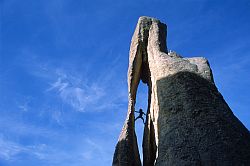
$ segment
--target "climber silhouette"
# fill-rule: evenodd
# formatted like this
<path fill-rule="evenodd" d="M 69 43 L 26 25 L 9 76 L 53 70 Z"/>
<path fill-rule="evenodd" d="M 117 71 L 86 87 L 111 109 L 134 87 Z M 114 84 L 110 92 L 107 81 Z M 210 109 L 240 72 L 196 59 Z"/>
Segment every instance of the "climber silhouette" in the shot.
<path fill-rule="evenodd" d="M 144 121 L 143 114 L 146 115 L 141 108 L 140 110 L 139 108 L 139 111 L 134 111 L 138 113 L 139 113 L 139 114 L 135 120 L 135 121 L 140 118 L 142 119 L 144 124 L 145 124 Z"/>

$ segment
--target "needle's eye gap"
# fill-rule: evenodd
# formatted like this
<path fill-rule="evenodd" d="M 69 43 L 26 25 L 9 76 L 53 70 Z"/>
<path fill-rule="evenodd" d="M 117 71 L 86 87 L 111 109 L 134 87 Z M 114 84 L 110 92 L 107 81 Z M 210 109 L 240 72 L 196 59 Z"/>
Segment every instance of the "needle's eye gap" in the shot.
<path fill-rule="evenodd" d="M 147 84 L 146 84 L 141 81 L 140 82 L 138 86 L 136 97 L 135 112 L 135 129 L 137 137 L 137 139 L 141 160 L 142 162 L 142 147 L 143 137 L 144 125 L 146 122 L 146 116 L 148 104 L 148 88 Z"/>

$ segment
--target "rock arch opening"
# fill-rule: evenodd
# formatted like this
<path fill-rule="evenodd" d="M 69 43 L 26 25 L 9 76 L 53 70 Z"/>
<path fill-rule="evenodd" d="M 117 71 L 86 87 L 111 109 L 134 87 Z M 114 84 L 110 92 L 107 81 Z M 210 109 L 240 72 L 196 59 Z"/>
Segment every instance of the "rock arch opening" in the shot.
<path fill-rule="evenodd" d="M 135 131 L 136 133 L 139 150 L 141 161 L 143 158 L 143 153 L 142 144 L 143 140 L 144 126 L 146 122 L 146 116 L 147 115 L 143 115 L 143 121 L 139 116 L 139 118 L 137 117 L 141 114 L 138 113 L 141 108 L 145 114 L 147 113 L 148 107 L 148 86 L 140 81 L 139 85 L 138 86 L 136 98 L 135 111 Z M 136 119 L 137 118 L 139 119 Z"/>

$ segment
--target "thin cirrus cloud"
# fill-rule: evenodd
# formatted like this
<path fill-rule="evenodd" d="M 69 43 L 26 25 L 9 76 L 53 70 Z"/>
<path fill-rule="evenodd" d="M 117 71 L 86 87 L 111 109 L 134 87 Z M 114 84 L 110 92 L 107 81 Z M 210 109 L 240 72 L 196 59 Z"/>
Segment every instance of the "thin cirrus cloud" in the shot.
<path fill-rule="evenodd" d="M 35 159 L 38 163 L 40 162 L 44 162 L 48 164 L 60 164 L 64 163 L 66 165 L 79 165 L 79 163 L 83 163 L 87 164 L 86 162 L 95 158 L 99 158 L 100 160 L 96 160 L 96 162 L 105 161 L 110 163 L 110 158 L 111 152 L 105 149 L 111 144 L 108 140 L 103 148 L 104 140 L 98 136 L 93 137 L 89 137 L 81 133 L 73 133 L 63 129 L 58 131 L 54 129 L 41 127 L 14 121 L 10 119 L 0 118 L 0 123 L 4 128 L 8 128 L 8 131 L 1 131 L 0 140 L 0 149 L 2 149 L 0 153 L 0 166 L 2 161 L 10 163 L 12 162 L 17 163 L 21 158 L 19 157 L 26 157 Z M 14 139 L 8 139 L 12 134 L 21 138 L 27 138 L 27 136 L 34 138 L 39 138 L 47 141 L 43 142 L 40 141 L 27 144 L 24 144 Z M 70 140 L 73 141 L 70 146 L 60 146 L 60 144 L 64 144 Z M 101 129 L 106 128 L 106 124 L 104 124 Z M 101 130 L 95 127 L 94 126 L 92 129 Z"/>
<path fill-rule="evenodd" d="M 58 93 L 62 101 L 68 104 L 74 108 L 76 110 L 82 112 L 86 111 L 86 109 L 85 109 L 87 105 L 94 105 L 96 101 L 100 100 L 105 94 L 104 90 L 101 88 L 94 85 L 82 87 L 71 84 L 68 80 L 62 78 L 58 78 L 54 83 L 53 82 L 47 91 L 49 92 L 54 91 L 55 91 Z"/>
<path fill-rule="evenodd" d="M 45 159 L 45 158 L 46 153 L 44 152 L 48 150 L 47 145 L 43 144 L 41 144 L 34 146 L 24 146 L 15 142 L 10 141 L 5 139 L 1 137 L 0 138 L 0 148 L 2 149 L 0 153 L 0 159 L 9 161 L 13 161 L 17 159 L 19 154 L 27 154 L 31 155 L 36 158 L 41 159 Z"/>
<path fill-rule="evenodd" d="M 110 81 L 113 82 L 118 81 L 113 78 L 112 74 L 109 75 L 109 79 L 105 78 L 105 80 L 103 80 L 98 77 L 91 81 L 83 80 L 78 75 L 80 74 L 69 74 L 65 71 L 60 71 L 60 74 L 56 74 L 52 77 L 58 78 L 52 82 L 46 90 L 47 93 L 55 93 L 56 96 L 59 97 L 62 102 L 72 107 L 76 111 L 82 112 L 91 111 L 101 111 L 110 108 L 115 108 L 119 106 L 123 102 L 127 92 L 125 88 L 119 88 L 111 85 Z M 111 91 L 117 95 L 110 95 Z M 88 107 L 88 109 L 85 108 Z"/>
<path fill-rule="evenodd" d="M 83 147 L 81 150 L 75 149 L 75 153 L 70 153 L 66 150 L 55 146 L 51 146 L 46 144 L 41 144 L 24 146 L 24 145 L 4 139 L 5 138 L 0 137 L 0 148 L 2 149 L 0 153 L 0 159 L 6 161 L 10 163 L 20 160 L 20 155 L 23 156 L 32 156 L 32 158 L 34 158 L 39 161 L 45 161 L 42 163 L 53 164 L 60 164 L 64 163 L 66 166 L 67 164 L 74 165 L 79 165 L 79 163 L 84 163 L 87 161 L 85 160 L 90 160 L 97 157 L 102 157 L 103 159 L 108 156 L 98 144 L 88 139 L 84 141 L 84 146 L 85 144 L 86 148 Z M 28 165 L 28 160 L 27 163 Z"/>
<path fill-rule="evenodd" d="M 0 153 L 0 164 L 5 162 L 10 163 L 15 163 L 17 164 L 19 160 L 22 160 L 22 157 L 27 157 L 33 160 L 35 160 L 39 163 L 46 163 L 49 165 L 79 165 L 79 163 L 86 164 L 91 160 L 93 164 L 93 159 L 97 163 L 101 161 L 105 163 L 110 162 L 110 157 L 111 153 L 100 146 L 103 144 L 102 140 L 93 140 L 93 138 L 87 138 L 82 141 L 72 138 L 74 146 L 69 149 L 56 145 L 59 143 L 43 143 L 24 145 L 12 140 L 7 139 L 3 137 L 0 137 L 0 148 L 2 149 Z M 27 164 L 29 163 L 29 160 L 25 161 L 21 161 Z M 58 139 L 60 145 L 60 138 L 59 140 Z M 110 146 L 109 144 L 106 146 Z"/>
<path fill-rule="evenodd" d="M 8 160 L 12 159 L 13 156 L 17 154 L 21 151 L 25 149 L 21 147 L 16 144 L 16 143 L 5 140 L 1 137 L 0 138 L 0 150 L 1 148 L 0 155 L 0 159 L 4 160 Z"/>
<path fill-rule="evenodd" d="M 116 82 L 123 83 L 127 83 L 119 77 L 118 79 L 116 73 L 113 71 L 120 67 L 117 63 L 119 60 L 120 56 L 114 59 L 114 61 L 110 63 L 111 67 L 104 69 L 99 73 L 94 76 L 90 72 L 93 70 L 87 69 L 92 65 L 84 64 L 88 68 L 81 70 L 74 68 L 76 67 L 68 66 L 62 68 L 56 65 L 51 65 L 51 61 L 42 62 L 38 62 L 36 58 L 23 63 L 23 66 L 27 72 L 28 72 L 32 75 L 34 79 L 38 80 L 45 85 L 44 94 L 47 96 L 57 97 L 61 103 L 70 106 L 73 110 L 81 112 L 92 111 L 100 111 L 104 110 L 108 108 L 115 108 L 119 106 L 126 98 L 126 94 L 127 92 L 126 88 L 120 88 Z M 20 109 L 25 110 L 24 105 L 22 105 Z M 110 95 L 110 93 L 114 93 L 117 95 Z M 88 109 L 85 108 L 88 107 Z"/>

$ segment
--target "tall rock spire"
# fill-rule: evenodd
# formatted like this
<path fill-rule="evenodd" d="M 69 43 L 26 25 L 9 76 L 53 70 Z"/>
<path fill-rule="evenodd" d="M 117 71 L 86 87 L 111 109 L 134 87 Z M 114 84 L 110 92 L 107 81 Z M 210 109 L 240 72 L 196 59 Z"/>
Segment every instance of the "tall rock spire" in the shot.
<path fill-rule="evenodd" d="M 140 80 L 148 85 L 148 106 L 146 123 L 144 128 L 143 145 L 143 166 L 189 165 L 246 165 L 250 163 L 250 133 L 238 119 L 233 114 L 214 84 L 212 73 L 207 60 L 203 57 L 187 58 L 183 58 L 175 52 L 168 52 L 166 45 L 166 25 L 156 19 L 148 17 L 140 17 L 133 36 L 130 49 L 128 76 L 128 113 L 114 153 L 113 162 L 114 166 L 141 166 L 135 130 L 134 117 L 134 112 L 137 88 Z"/>

